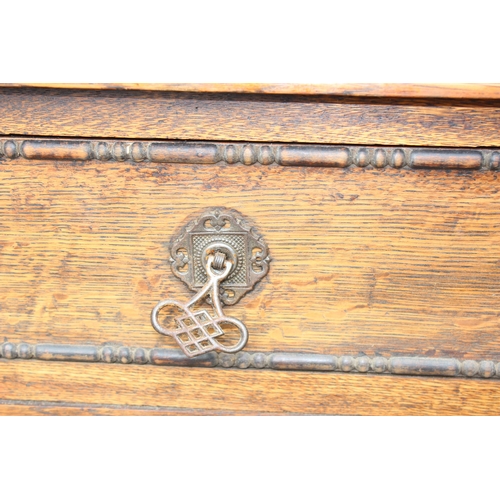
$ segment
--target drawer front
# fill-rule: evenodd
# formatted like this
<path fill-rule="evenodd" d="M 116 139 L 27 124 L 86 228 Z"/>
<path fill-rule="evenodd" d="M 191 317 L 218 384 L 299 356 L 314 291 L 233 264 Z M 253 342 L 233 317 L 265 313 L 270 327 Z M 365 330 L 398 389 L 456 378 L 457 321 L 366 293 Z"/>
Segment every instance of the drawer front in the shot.
<path fill-rule="evenodd" d="M 20 136 L 1 138 L 0 199 L 1 254 L 2 394 L 4 412 L 23 411 L 119 413 L 388 413 L 494 413 L 490 398 L 497 395 L 500 375 L 499 306 L 500 195 L 498 189 L 499 149 L 351 145 L 308 145 L 256 142 L 65 139 Z M 247 326 L 250 338 L 244 350 L 236 354 L 212 353 L 189 359 L 180 352 L 173 338 L 156 333 L 149 318 L 155 303 L 166 298 L 187 301 L 194 295 L 170 270 L 170 243 L 184 225 L 210 207 L 224 207 L 238 211 L 263 234 L 271 257 L 269 273 L 236 304 L 224 310 Z"/>

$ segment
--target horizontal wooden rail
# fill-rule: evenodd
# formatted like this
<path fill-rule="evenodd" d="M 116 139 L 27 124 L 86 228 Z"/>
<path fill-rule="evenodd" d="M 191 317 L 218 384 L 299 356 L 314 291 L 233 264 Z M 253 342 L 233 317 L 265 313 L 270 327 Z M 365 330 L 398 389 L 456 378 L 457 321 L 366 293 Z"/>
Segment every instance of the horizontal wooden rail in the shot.
<path fill-rule="evenodd" d="M 267 165 L 342 168 L 356 167 L 370 168 L 472 170 L 496 170 L 500 168 L 500 150 L 488 149 L 468 149 L 385 147 L 305 145 L 281 145 L 277 144 L 167 141 L 157 142 L 133 141 L 62 140 L 56 139 L 0 138 L 0 158 L 11 160 L 22 158 L 27 160 L 78 161 L 130 162 L 135 163 L 149 162 L 154 163 L 212 165 L 223 163 L 234 165 Z"/>
<path fill-rule="evenodd" d="M 71 89 L 92 90 L 128 90 L 226 93 L 277 94 L 350 96 L 373 97 L 439 98 L 486 99 L 500 99 L 500 84 L 445 84 L 441 83 L 415 84 L 380 84 L 375 83 L 357 84 L 298 84 L 268 83 L 242 83 L 238 84 L 224 83 L 83 83 L 1 83 L 0 87 L 28 87 Z"/>
<path fill-rule="evenodd" d="M 252 353 L 243 351 L 236 354 L 210 352 L 193 358 L 188 358 L 179 349 L 149 348 L 104 345 L 104 346 L 81 345 L 9 343 L 0 344 L 0 357 L 7 359 L 30 359 L 46 361 L 87 362 L 148 364 L 165 366 L 238 368 L 243 369 L 250 368 L 259 369 L 365 373 L 369 372 L 382 374 L 439 376 L 454 377 L 460 376 L 485 378 L 500 377 L 500 364 L 490 360 L 477 361 L 473 360 L 462 361 L 452 358 L 406 357 L 376 357 L 344 355 L 339 356 L 320 354 L 290 352 Z"/>

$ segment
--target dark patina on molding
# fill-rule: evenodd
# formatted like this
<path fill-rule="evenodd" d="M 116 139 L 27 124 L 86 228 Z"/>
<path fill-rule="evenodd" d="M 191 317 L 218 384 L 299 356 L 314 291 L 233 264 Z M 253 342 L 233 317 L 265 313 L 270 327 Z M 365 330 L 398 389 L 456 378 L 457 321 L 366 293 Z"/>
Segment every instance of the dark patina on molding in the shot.
<path fill-rule="evenodd" d="M 477 361 L 471 360 L 459 360 L 452 358 L 402 357 L 337 356 L 320 354 L 289 352 L 260 353 L 242 351 L 236 354 L 210 352 L 194 358 L 186 357 L 180 349 L 148 348 L 106 345 L 102 346 L 83 345 L 10 343 L 6 342 L 0 345 L 0 357 L 6 359 L 14 359 L 73 362 L 92 362 L 133 364 L 147 364 L 167 366 L 254 369 L 364 373 L 453 377 L 500 378 L 500 364 L 490 360 Z"/>
<path fill-rule="evenodd" d="M 206 165 L 226 164 L 235 165 L 263 165 L 345 168 L 351 167 L 370 168 L 460 170 L 500 170 L 500 151 L 492 149 L 471 149 L 344 146 L 312 145 L 287 145 L 252 143 L 242 144 L 238 143 L 173 141 L 152 142 L 146 141 L 111 141 L 16 138 L 0 138 L 0 159 L 15 159 L 65 161 L 88 161 L 95 160 L 109 162 L 158 163 Z"/>

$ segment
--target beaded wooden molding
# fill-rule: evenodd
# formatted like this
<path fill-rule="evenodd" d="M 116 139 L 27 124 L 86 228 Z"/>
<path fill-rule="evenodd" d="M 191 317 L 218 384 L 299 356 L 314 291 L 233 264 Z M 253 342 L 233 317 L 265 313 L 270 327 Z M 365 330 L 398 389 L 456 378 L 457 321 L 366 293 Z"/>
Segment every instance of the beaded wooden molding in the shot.
<path fill-rule="evenodd" d="M 236 354 L 210 352 L 193 358 L 187 358 L 180 349 L 148 348 L 106 345 L 102 346 L 83 345 L 10 343 L 6 342 L 0 345 L 0 357 L 10 361 L 15 359 L 70 362 L 92 362 L 133 364 L 148 364 L 166 366 L 254 369 L 366 373 L 401 375 L 490 378 L 495 377 L 500 378 L 500 364 L 490 360 L 477 361 L 471 360 L 459 360 L 452 358 L 398 357 L 339 356 L 319 354 L 290 352 L 256 353 L 242 351 Z"/>
<path fill-rule="evenodd" d="M 74 140 L 19 138 L 0 138 L 0 159 L 12 160 L 19 158 L 30 160 L 88 161 L 95 160 L 110 162 L 157 163 L 207 165 L 215 165 L 221 163 L 235 165 L 265 165 L 346 168 L 350 167 L 369 168 L 470 170 L 500 170 L 500 151 L 492 149 L 473 149 L 382 147 L 307 145 L 252 144 L 173 141 L 153 142 Z"/>

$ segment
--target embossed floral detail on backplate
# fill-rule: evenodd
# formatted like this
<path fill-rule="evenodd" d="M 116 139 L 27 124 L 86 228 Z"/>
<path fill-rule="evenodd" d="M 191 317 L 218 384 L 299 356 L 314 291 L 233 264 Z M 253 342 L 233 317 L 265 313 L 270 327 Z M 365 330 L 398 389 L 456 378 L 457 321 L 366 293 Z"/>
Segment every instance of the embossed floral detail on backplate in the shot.
<path fill-rule="evenodd" d="M 220 243 L 220 249 L 236 262 L 229 276 L 221 284 L 221 299 L 224 305 L 233 305 L 248 292 L 268 273 L 270 260 L 269 251 L 267 246 L 257 229 L 247 222 L 241 214 L 235 210 L 222 207 L 213 207 L 205 210 L 190 222 L 186 224 L 179 235 L 172 240 L 170 247 L 172 272 L 180 279 L 193 291 L 199 291 L 207 281 L 207 277 L 203 261 L 209 251 L 214 250 Z"/>

